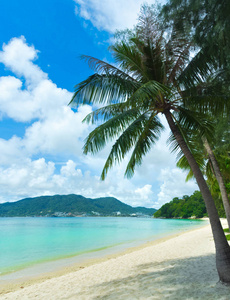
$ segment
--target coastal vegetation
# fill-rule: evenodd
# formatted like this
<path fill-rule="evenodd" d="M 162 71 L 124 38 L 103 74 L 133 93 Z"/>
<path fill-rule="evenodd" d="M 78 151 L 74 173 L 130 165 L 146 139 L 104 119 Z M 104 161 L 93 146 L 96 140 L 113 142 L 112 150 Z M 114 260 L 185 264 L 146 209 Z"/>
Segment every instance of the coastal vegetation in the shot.
<path fill-rule="evenodd" d="M 169 202 L 165 204 L 159 209 L 154 213 L 154 217 L 157 218 L 199 218 L 208 217 L 208 216 L 205 204 L 201 194 L 199 191 L 195 191 L 192 195 L 188 196 L 189 195 L 184 195 L 184 196 L 180 198 L 176 197 L 174 198 Z M 218 214 L 220 218 L 226 218 L 225 212 L 222 201 L 218 194 L 214 194 L 214 199 Z"/>
<path fill-rule="evenodd" d="M 201 40 L 206 39 L 207 43 L 198 43 L 194 36 L 194 26 L 182 26 L 184 30 L 180 29 L 175 7 L 185 5 L 185 1 L 170 1 L 169 7 L 174 8 L 175 14 L 168 14 L 169 24 L 167 28 L 150 6 L 143 6 L 138 23 L 134 30 L 121 32 L 114 44 L 110 48 L 116 65 L 112 65 L 90 56 L 82 56 L 95 73 L 77 85 L 71 104 L 79 105 L 86 104 L 99 104 L 99 107 L 86 117 L 85 121 L 93 124 L 99 121 L 99 125 L 87 137 L 84 149 L 85 154 L 90 153 L 95 154 L 105 146 L 111 139 L 114 143 L 103 168 L 101 178 L 105 179 L 107 172 L 113 165 L 122 161 L 126 155 L 130 155 L 125 174 L 128 177 L 132 176 L 136 167 L 141 164 L 145 154 L 150 151 L 159 137 L 163 127 L 158 115 L 165 117 L 172 134 L 173 148 L 183 154 L 189 165 L 200 189 L 211 224 L 216 250 L 216 260 L 220 281 L 230 284 L 230 248 L 226 240 L 212 195 L 200 168 L 199 157 L 195 155 L 195 149 L 186 136 L 187 131 L 196 132 L 202 139 L 203 143 L 211 144 L 213 132 L 213 124 L 212 119 L 218 115 L 226 113 L 229 108 L 229 86 L 225 86 L 228 81 L 228 69 L 224 69 L 224 64 L 220 57 L 229 53 L 226 46 L 220 54 L 219 48 L 209 46 L 211 34 L 203 35 Z M 199 24 L 204 25 L 206 32 L 217 16 L 221 23 L 224 6 L 229 7 L 224 0 L 221 8 L 217 1 L 212 1 L 212 14 L 209 13 L 210 6 L 202 0 L 196 15 L 202 20 Z M 225 41 L 226 26 L 223 35 Z M 191 6 L 194 1 L 188 1 Z"/>
<path fill-rule="evenodd" d="M 229 116 L 221 118 L 213 120 L 214 124 L 212 141 L 208 144 L 207 141 L 203 142 L 201 137 L 195 132 L 187 132 L 185 133 L 187 141 L 192 147 L 193 155 L 196 156 L 199 163 L 200 168 L 207 179 L 208 186 L 209 186 L 217 208 L 220 217 L 227 217 L 228 223 L 229 225 L 230 207 L 228 197 L 229 192 L 230 194 L 230 160 L 229 151 L 230 147 L 229 132 L 230 128 L 229 123 Z M 184 155 L 180 154 L 182 155 L 178 155 L 178 159 L 177 166 L 182 169 L 187 170 L 188 174 L 186 180 L 189 180 L 195 177 Z"/>
<path fill-rule="evenodd" d="M 33 217 L 63 217 L 86 216 L 131 216 L 135 217 L 142 216 L 152 216 L 157 209 L 141 207 L 133 207 L 111 197 L 97 198 L 96 199 L 86 198 L 80 195 L 70 194 L 72 195 L 63 195 L 45 196 L 23 199 L 19 201 L 0 204 L 0 217 L 24 217 L 28 216 Z"/>
<path fill-rule="evenodd" d="M 206 208 L 201 194 L 199 191 L 195 191 L 192 196 L 184 196 L 180 199 L 177 197 L 173 198 L 171 202 L 164 204 L 158 211 L 154 213 L 154 217 L 157 218 L 184 218 L 182 219 L 189 218 L 198 218 L 207 217 L 207 213 Z"/>
<path fill-rule="evenodd" d="M 227 240 L 230 241 L 230 233 L 229 228 L 228 228 L 224 229 L 224 230 L 226 237 Z"/>

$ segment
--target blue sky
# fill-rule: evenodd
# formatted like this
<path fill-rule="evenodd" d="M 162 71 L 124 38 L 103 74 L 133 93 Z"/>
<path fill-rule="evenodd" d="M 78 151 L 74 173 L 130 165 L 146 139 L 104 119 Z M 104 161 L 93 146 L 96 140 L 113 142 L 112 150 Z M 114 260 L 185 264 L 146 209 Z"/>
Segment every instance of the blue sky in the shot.
<path fill-rule="evenodd" d="M 107 49 L 112 40 L 113 34 L 116 29 L 132 28 L 136 21 L 142 1 L 132 0 L 123 1 L 105 0 L 33 0 L 2 0 L 0 14 L 1 29 L 0 42 L 0 196 L 0 202 L 14 201 L 27 197 L 42 195 L 65 194 L 74 193 L 89 197 L 113 196 L 128 204 L 135 206 L 139 205 L 157 208 L 174 197 L 192 193 L 196 188 L 195 182 L 184 183 L 185 174 L 175 167 L 175 158 L 170 152 L 166 145 L 168 130 L 166 129 L 158 143 L 143 161 L 143 165 L 137 169 L 135 176 L 130 180 L 123 178 L 125 163 L 112 169 L 104 183 L 99 180 L 100 175 L 110 144 L 96 156 L 83 156 L 82 151 L 83 141 L 93 127 L 82 123 L 83 117 L 93 109 L 89 106 L 80 107 L 77 111 L 73 111 L 68 105 L 74 90 L 74 85 L 83 80 L 92 73 L 85 63 L 78 58 L 82 54 L 88 54 L 109 61 L 113 60 Z"/>

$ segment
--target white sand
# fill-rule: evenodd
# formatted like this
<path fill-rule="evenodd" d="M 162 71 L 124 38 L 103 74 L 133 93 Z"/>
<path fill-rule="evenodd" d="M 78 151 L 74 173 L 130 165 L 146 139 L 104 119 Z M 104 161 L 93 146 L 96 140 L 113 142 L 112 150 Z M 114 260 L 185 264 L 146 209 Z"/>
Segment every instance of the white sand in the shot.
<path fill-rule="evenodd" d="M 91 265 L 73 272 L 24 287 L 19 290 L 0 295 L 0 299 L 11 299 L 15 300 L 32 299 L 48 299 L 46 300 L 71 299 L 87 300 L 96 299 L 133 299 L 139 299 L 143 300 L 148 299 L 200 299 L 202 300 L 207 299 L 230 300 L 230 288 L 218 283 L 218 277 L 215 265 L 215 251 L 210 226 L 205 227 L 181 234 L 177 236 L 126 254 Z"/>

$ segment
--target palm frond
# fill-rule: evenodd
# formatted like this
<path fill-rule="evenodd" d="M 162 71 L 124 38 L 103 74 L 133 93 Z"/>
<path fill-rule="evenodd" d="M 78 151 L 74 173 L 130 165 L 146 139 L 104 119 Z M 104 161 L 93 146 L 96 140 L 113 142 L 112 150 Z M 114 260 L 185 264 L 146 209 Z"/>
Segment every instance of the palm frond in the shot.
<path fill-rule="evenodd" d="M 142 114 L 129 125 L 122 133 L 113 145 L 109 155 L 106 161 L 101 175 L 101 179 L 104 180 L 106 176 L 108 171 L 114 164 L 114 163 L 118 163 L 121 161 L 134 145 L 142 133 L 149 119 L 149 113 L 144 113 Z"/>
<path fill-rule="evenodd" d="M 219 115 L 223 115 L 225 112 L 229 113 L 230 111 L 230 96 L 226 95 L 219 95 L 218 94 L 211 96 L 203 95 L 191 96 L 183 97 L 185 107 L 203 114 L 207 113 L 211 114 L 215 116 Z"/>
<path fill-rule="evenodd" d="M 75 88 L 75 92 L 69 104 L 83 104 L 100 103 L 104 103 L 121 102 L 126 100 L 128 96 L 132 94 L 139 86 L 140 88 L 140 84 L 134 80 L 130 80 L 129 78 L 124 78 L 116 74 L 105 74 L 101 75 L 99 74 L 95 74 L 90 76 L 85 80 L 78 84 Z"/>
<path fill-rule="evenodd" d="M 230 93 L 222 90 L 223 83 L 220 79 L 221 74 L 218 72 L 210 81 L 206 80 L 206 82 L 201 82 L 197 85 L 189 88 L 182 92 L 183 98 L 183 103 L 186 108 L 204 113 L 207 112 L 211 113 L 214 115 L 222 114 L 225 112 L 230 113 Z M 218 79 L 214 77 L 219 77 Z"/>
<path fill-rule="evenodd" d="M 207 139 L 211 139 L 212 137 L 213 132 L 214 128 L 214 124 L 207 114 L 202 113 L 189 110 L 180 106 L 177 107 L 178 111 L 178 118 L 176 118 L 177 125 L 182 127 L 185 132 L 188 131 L 197 131 L 201 137 L 204 135 Z"/>
<path fill-rule="evenodd" d="M 87 62 L 90 68 L 96 72 L 98 74 L 113 74 L 119 76 L 124 79 L 127 79 L 134 80 L 134 78 L 130 76 L 130 75 L 119 68 L 104 61 L 91 56 L 85 55 L 81 55 L 81 59 Z"/>
<path fill-rule="evenodd" d="M 131 108 L 127 104 L 127 102 L 122 102 L 124 103 L 118 103 L 107 105 L 104 107 L 97 109 L 94 111 L 90 113 L 84 118 L 82 122 L 90 123 L 93 124 L 98 121 L 106 121 L 117 115 L 122 113 L 127 110 Z"/>
<path fill-rule="evenodd" d="M 126 44 L 123 42 L 120 43 L 112 46 L 109 48 L 112 50 L 112 54 L 114 59 L 116 63 L 118 63 L 121 69 L 124 70 L 130 74 L 138 81 L 145 79 L 148 80 L 147 73 L 146 75 L 145 70 L 143 67 L 142 61 L 142 57 L 140 51 L 138 51 L 138 48 L 133 45 Z M 132 42 L 135 40 L 131 38 Z"/>
<path fill-rule="evenodd" d="M 214 57 L 208 56 L 207 57 L 207 52 L 203 49 L 202 49 L 194 56 L 187 66 L 179 76 L 176 81 L 181 85 L 182 89 L 197 85 L 198 84 L 202 81 L 204 81 L 206 77 L 212 73 L 215 67 L 215 65 L 216 61 Z"/>
<path fill-rule="evenodd" d="M 166 97 L 171 93 L 171 90 L 166 86 L 156 81 L 151 80 L 153 81 L 148 81 L 147 83 L 143 84 L 128 98 L 127 102 L 134 107 L 145 108 L 145 109 L 149 108 L 153 108 L 156 101 L 159 101 L 162 96 L 162 95 Z"/>
<path fill-rule="evenodd" d="M 132 121 L 139 117 L 140 113 L 138 110 L 134 109 L 130 109 L 130 110 L 124 112 L 113 117 L 104 123 L 94 129 L 88 136 L 85 141 L 85 146 L 84 144 L 83 150 L 84 154 L 86 154 L 90 152 L 94 154 L 101 150 L 105 146 L 107 142 L 113 139 L 118 137 L 120 132 L 124 131 L 129 125 Z"/>
<path fill-rule="evenodd" d="M 176 165 L 181 169 L 188 171 L 186 179 L 186 182 L 195 177 L 188 162 L 185 156 L 184 155 L 178 160 Z M 200 153 L 193 152 L 193 155 L 196 161 L 199 166 L 199 167 L 202 171 L 204 175 L 205 174 L 206 164 L 203 157 L 200 154 Z"/>
<path fill-rule="evenodd" d="M 206 169 L 206 175 L 208 179 L 208 181 L 212 181 L 214 184 L 214 181 L 216 181 L 215 173 L 210 159 L 207 160 Z"/>
<path fill-rule="evenodd" d="M 154 80 L 159 82 L 164 83 L 165 72 L 164 59 L 164 44 L 162 41 L 164 40 L 163 36 L 163 32 L 158 38 L 158 39 L 154 41 L 154 45 L 149 41 L 148 43 L 144 43 L 142 40 L 135 38 L 131 40 L 135 43 L 135 45 L 139 50 L 141 54 L 142 60 L 142 67 L 144 71 L 145 69 L 146 78 L 149 80 Z"/>
<path fill-rule="evenodd" d="M 126 168 L 125 175 L 129 178 L 133 176 L 135 167 L 141 164 L 144 155 L 146 155 L 149 150 L 150 150 L 152 145 L 157 141 L 160 135 L 160 132 L 163 128 L 163 126 L 155 115 L 154 112 L 149 119 L 147 121 L 136 143 L 130 159 L 128 164 Z"/>

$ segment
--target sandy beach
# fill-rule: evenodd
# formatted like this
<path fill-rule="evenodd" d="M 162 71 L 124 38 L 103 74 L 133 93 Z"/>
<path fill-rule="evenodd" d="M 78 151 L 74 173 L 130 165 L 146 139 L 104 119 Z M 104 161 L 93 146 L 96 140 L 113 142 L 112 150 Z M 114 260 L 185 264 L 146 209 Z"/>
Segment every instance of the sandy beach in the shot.
<path fill-rule="evenodd" d="M 46 300 L 69 299 L 89 300 L 98 299 L 178 299 L 207 299 L 230 300 L 230 288 L 218 283 L 218 277 L 215 265 L 215 250 L 210 225 L 198 229 L 145 245 L 136 249 L 130 250 L 125 253 L 86 265 L 79 266 L 62 275 L 58 274 L 54 275 L 50 278 L 43 279 L 36 282 L 23 284 L 16 290 L 11 291 L 10 287 L 1 292 L 0 299 L 10 299 L 14 300 L 31 299 L 48 299 Z M 227 221 L 223 221 L 225 226 Z"/>

